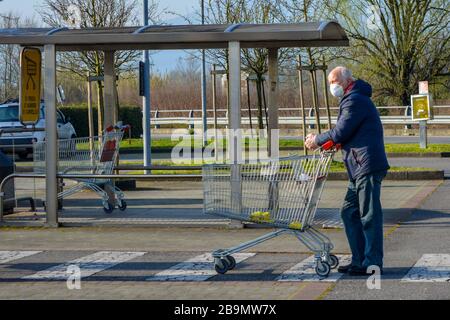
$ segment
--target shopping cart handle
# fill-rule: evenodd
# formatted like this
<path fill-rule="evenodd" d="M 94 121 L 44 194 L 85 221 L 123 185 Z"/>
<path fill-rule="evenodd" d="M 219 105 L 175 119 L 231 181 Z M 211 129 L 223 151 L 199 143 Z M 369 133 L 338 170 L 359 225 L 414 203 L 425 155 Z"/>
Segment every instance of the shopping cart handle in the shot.
<path fill-rule="evenodd" d="M 339 150 L 341 148 L 341 144 L 335 144 L 334 141 L 330 140 L 328 140 L 321 146 L 322 150 L 327 151 L 333 148 L 333 147 L 337 150 Z"/>

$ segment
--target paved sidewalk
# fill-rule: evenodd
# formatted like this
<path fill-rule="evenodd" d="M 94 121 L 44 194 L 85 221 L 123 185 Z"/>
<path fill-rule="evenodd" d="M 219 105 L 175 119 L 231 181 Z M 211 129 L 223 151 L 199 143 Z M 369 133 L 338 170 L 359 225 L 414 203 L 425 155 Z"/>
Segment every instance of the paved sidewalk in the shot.
<path fill-rule="evenodd" d="M 229 225 L 229 220 L 219 217 L 202 214 L 203 196 L 202 182 L 176 181 L 160 181 L 156 182 L 139 182 L 137 191 L 125 191 L 128 206 L 127 210 L 123 212 L 116 209 L 112 214 L 105 214 L 102 208 L 100 199 L 91 192 L 82 192 L 64 200 L 64 209 L 60 215 L 60 222 L 68 226 L 110 226 L 114 227 L 133 226 L 172 226 L 208 226 L 219 227 Z M 382 198 L 385 214 L 385 222 L 390 226 L 395 225 L 397 221 L 401 220 L 410 212 L 404 208 L 414 208 L 416 200 L 422 198 L 436 187 L 439 181 L 386 181 L 383 183 Z M 347 181 L 327 181 L 319 206 L 319 214 L 323 219 L 328 218 L 332 227 L 340 223 L 340 218 L 338 213 L 346 191 Z M 31 226 L 39 226 L 45 223 L 45 213 L 42 207 L 38 207 L 38 213 L 25 212 L 4 217 L 8 223 L 16 222 L 20 225 Z M 18 196 L 26 196 L 43 197 L 44 185 L 41 183 L 39 192 L 24 191 L 34 186 L 32 182 L 19 181 L 18 187 L 21 191 Z"/>

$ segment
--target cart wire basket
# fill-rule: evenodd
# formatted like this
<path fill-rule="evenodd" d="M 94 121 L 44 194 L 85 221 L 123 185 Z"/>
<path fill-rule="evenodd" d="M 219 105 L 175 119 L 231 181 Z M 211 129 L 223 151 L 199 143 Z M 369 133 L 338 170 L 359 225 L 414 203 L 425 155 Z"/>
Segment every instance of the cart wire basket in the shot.
<path fill-rule="evenodd" d="M 100 136 L 86 137 L 58 140 L 58 174 L 100 174 L 111 175 L 117 160 L 119 150 L 119 146 L 125 130 L 128 126 L 111 126 Z M 121 211 L 125 210 L 127 205 L 124 199 L 124 193 L 112 183 L 111 179 L 97 178 L 80 178 L 75 180 L 76 184 L 58 192 L 58 199 L 65 198 L 87 189 L 96 193 L 102 200 L 102 204 L 103 208 L 106 213 L 111 213 L 116 205 Z M 45 173 L 46 163 L 46 141 L 33 143 L 33 162 L 34 172 L 39 173 Z M 104 189 L 108 183 L 111 187 L 111 195 L 114 194 L 114 201 L 110 201 L 108 193 Z"/>
<path fill-rule="evenodd" d="M 236 262 L 232 254 L 242 251 L 282 234 L 291 233 L 310 250 L 314 252 L 316 264 L 315 271 L 319 276 L 324 277 L 329 276 L 330 270 L 337 267 L 339 263 L 338 257 L 330 253 L 334 247 L 329 238 L 314 227 L 314 220 L 320 199 L 333 157 L 339 146 L 330 141 L 310 155 L 306 156 L 294 156 L 272 160 L 262 160 L 255 163 L 215 164 L 207 164 L 203 166 L 204 213 L 247 222 L 262 224 L 276 228 L 276 230 L 260 237 L 228 249 L 221 249 L 213 252 L 214 265 L 217 272 L 223 274 L 235 267 Z"/>

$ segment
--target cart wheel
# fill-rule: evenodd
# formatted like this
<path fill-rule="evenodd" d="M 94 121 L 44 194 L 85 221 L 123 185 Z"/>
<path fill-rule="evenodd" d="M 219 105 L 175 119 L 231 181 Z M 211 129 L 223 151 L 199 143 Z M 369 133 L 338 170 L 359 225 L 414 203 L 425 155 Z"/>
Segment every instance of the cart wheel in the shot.
<path fill-rule="evenodd" d="M 216 260 L 215 263 L 215 269 L 217 273 L 221 274 L 225 274 L 229 269 L 229 265 L 226 259 L 218 259 L 219 261 Z"/>
<path fill-rule="evenodd" d="M 236 265 L 236 261 L 234 257 L 230 255 L 229 255 L 224 258 L 227 260 L 228 266 L 228 270 L 232 270 L 234 269 Z"/>
<path fill-rule="evenodd" d="M 316 265 L 315 272 L 316 270 L 317 275 L 319 275 L 321 277 L 327 277 L 329 274 L 331 269 L 330 265 L 326 262 L 320 261 L 318 261 Z"/>
<path fill-rule="evenodd" d="M 127 205 L 126 201 L 122 200 L 120 201 L 120 205 L 118 205 L 118 207 L 121 211 L 125 211 L 127 207 Z"/>
<path fill-rule="evenodd" d="M 108 202 L 106 204 L 105 203 L 103 208 L 105 213 L 109 213 L 108 214 L 113 212 L 114 208 L 114 206 Z"/>
<path fill-rule="evenodd" d="M 330 254 L 329 257 L 329 262 L 331 269 L 334 269 L 339 265 L 339 261 L 338 257 L 332 254 Z"/>

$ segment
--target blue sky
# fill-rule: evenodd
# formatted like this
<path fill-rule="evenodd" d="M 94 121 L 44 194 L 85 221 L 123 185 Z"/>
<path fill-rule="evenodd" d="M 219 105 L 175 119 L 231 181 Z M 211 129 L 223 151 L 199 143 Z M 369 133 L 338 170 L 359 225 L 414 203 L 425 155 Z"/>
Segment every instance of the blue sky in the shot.
<path fill-rule="evenodd" d="M 23 16 L 34 17 L 38 20 L 39 16 L 36 9 L 43 4 L 43 0 L 4 0 L 0 2 L 0 12 L 7 12 L 12 11 Z M 176 65 L 177 61 L 180 57 L 184 57 L 187 55 L 182 51 L 166 51 L 160 52 L 151 55 L 154 64 L 153 69 L 163 72 L 170 70 Z M 159 0 L 161 8 L 165 8 L 169 11 L 175 12 L 184 16 L 189 16 L 194 11 L 194 7 L 199 5 L 199 0 Z M 183 23 L 183 20 L 168 14 L 162 17 L 162 19 L 171 24 Z M 137 3 L 142 3 L 142 0 L 138 0 Z"/>
<path fill-rule="evenodd" d="M 21 13 L 24 15 L 29 16 L 37 15 L 36 8 L 40 6 L 44 2 L 41 0 L 4 0 L 0 2 L 0 7 L 1 11 L 10 11 L 10 10 Z M 197 5 L 198 5 L 199 1 L 197 0 L 160 0 L 161 7 L 167 8 L 171 11 L 174 11 L 182 14 L 186 14 L 192 11 L 192 8 Z M 138 0 L 138 3 L 142 3 L 142 0 Z"/>

